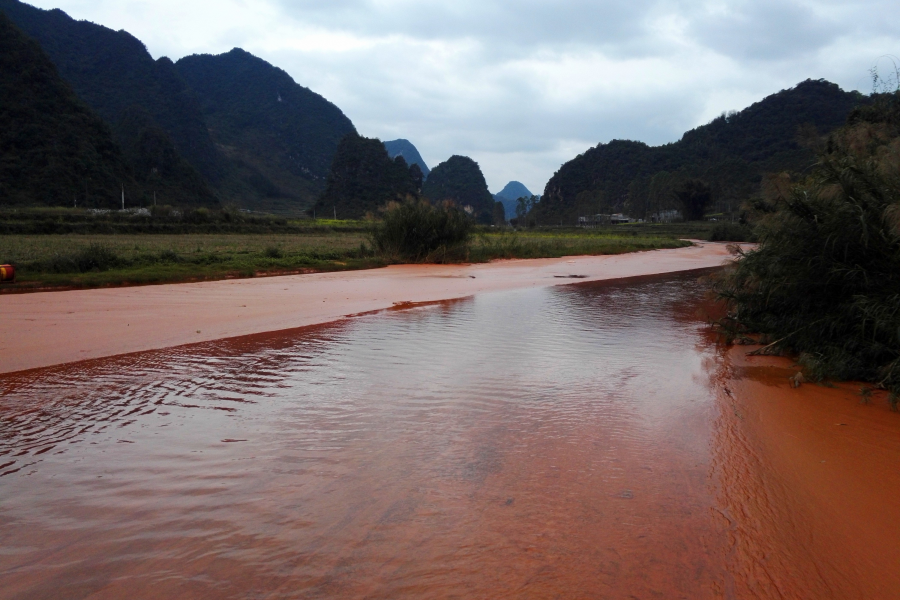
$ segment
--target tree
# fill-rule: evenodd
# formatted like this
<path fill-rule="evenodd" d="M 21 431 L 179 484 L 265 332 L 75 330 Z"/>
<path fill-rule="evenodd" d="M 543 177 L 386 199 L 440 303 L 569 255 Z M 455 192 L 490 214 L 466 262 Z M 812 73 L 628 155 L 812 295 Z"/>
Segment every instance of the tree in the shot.
<path fill-rule="evenodd" d="M 502 202 L 497 201 L 499 202 L 495 202 L 493 212 L 493 223 L 498 226 L 506 225 L 506 220 L 505 209 Z"/>
<path fill-rule="evenodd" d="M 517 225 L 520 227 L 527 225 L 525 218 L 530 211 L 538 204 L 539 198 L 533 195 L 529 197 L 522 197 L 517 199 L 516 209 L 517 221 Z"/>
<path fill-rule="evenodd" d="M 711 199 L 711 193 L 710 186 L 702 180 L 696 179 L 690 179 L 685 181 L 676 188 L 674 192 L 674 197 L 682 204 L 684 217 L 686 221 L 694 221 L 703 219 L 705 209 Z"/>
<path fill-rule="evenodd" d="M 409 167 L 409 173 L 417 193 L 421 193 L 422 188 L 424 180 L 424 175 L 421 169 L 418 164 L 414 163 Z"/>

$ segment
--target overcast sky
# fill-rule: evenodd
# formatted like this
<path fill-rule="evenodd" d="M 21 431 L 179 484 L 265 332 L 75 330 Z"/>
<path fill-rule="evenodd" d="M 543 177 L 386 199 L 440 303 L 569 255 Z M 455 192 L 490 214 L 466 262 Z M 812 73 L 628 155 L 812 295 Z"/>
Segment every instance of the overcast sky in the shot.
<path fill-rule="evenodd" d="M 872 90 L 867 69 L 879 63 L 883 71 L 893 68 L 883 55 L 900 55 L 900 28 L 896 0 L 716 0 L 701 2 L 670 0 L 216 0 L 31 0 L 41 8 L 63 8 L 70 16 L 129 31 L 144 42 L 153 57 L 225 52 L 238 46 L 286 70 L 297 82 L 323 95 L 342 109 L 362 135 L 384 139 L 407 138 L 415 144 L 431 168 L 455 153 L 470 156 L 480 163 L 492 192 L 517 179 L 537 194 L 561 164 L 593 146 L 614 139 L 635 139 L 655 145 L 678 140 L 684 131 L 705 123 L 726 110 L 739 110 L 760 99 L 808 78 L 825 78 L 847 89 Z"/>

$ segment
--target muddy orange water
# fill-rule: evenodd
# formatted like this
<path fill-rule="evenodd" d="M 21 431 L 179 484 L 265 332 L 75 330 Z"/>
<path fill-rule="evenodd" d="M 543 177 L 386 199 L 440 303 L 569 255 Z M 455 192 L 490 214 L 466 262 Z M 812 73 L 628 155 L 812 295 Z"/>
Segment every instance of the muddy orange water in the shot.
<path fill-rule="evenodd" d="M 900 598 L 898 482 L 900 419 L 879 399 L 862 406 L 848 388 L 788 387 L 789 361 L 749 359 L 716 347 L 697 311 L 704 294 L 695 274 L 501 292 L 298 330 L 201 344 L 0 376 L 0 598 Z"/>

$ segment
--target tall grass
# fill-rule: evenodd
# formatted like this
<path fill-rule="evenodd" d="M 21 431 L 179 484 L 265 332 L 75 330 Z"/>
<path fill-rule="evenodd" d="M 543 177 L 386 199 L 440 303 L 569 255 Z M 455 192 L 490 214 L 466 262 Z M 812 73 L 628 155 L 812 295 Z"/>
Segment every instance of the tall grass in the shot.
<path fill-rule="evenodd" d="M 827 140 L 814 174 L 805 181 L 782 190 L 756 206 L 759 248 L 741 255 L 736 265 L 715 283 L 719 296 L 728 302 L 729 313 L 722 325 L 731 332 L 754 332 L 768 335 L 773 350 L 796 354 L 812 378 L 861 379 L 891 390 L 894 400 L 900 392 L 900 130 L 894 120 L 900 112 L 900 96 L 887 97 L 881 113 L 847 127 Z"/>

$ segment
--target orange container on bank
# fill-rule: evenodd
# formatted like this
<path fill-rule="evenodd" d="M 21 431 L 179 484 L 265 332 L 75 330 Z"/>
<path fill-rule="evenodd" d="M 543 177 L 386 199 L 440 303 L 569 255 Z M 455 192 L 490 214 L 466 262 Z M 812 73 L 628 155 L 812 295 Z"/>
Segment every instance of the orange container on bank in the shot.
<path fill-rule="evenodd" d="M 15 268 L 11 265 L 0 265 L 0 283 L 11 282 L 15 282 Z"/>

